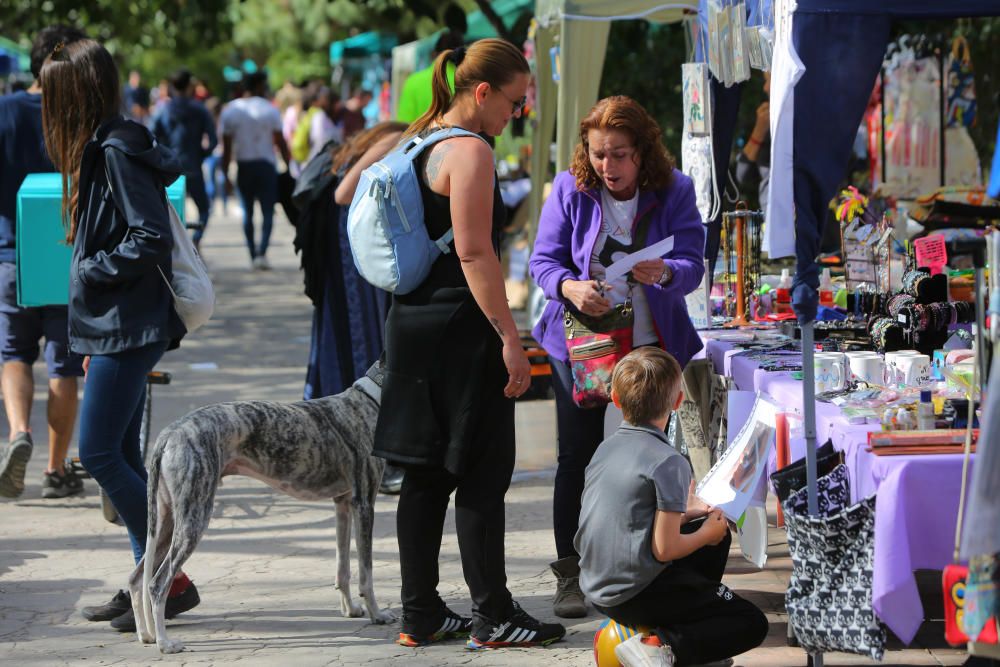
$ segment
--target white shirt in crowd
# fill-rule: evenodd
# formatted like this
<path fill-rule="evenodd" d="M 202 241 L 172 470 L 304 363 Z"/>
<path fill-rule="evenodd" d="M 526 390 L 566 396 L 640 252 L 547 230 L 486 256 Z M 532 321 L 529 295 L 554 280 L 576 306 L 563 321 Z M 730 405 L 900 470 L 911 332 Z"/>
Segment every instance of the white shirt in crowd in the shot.
<path fill-rule="evenodd" d="M 233 156 L 236 161 L 266 160 L 272 163 L 276 163 L 273 133 L 282 131 L 282 120 L 279 111 L 266 99 L 257 96 L 233 100 L 224 107 L 220 117 L 220 133 L 224 136 L 231 136 L 233 144 Z"/>
<path fill-rule="evenodd" d="M 602 218 L 600 231 L 595 243 L 590 263 L 590 279 L 603 279 L 606 274 L 606 269 L 612 263 L 642 248 L 632 248 L 632 227 L 637 214 L 638 192 L 630 200 L 620 201 L 610 195 L 606 188 L 602 188 L 601 201 Z M 654 326 L 646 297 L 641 284 L 637 283 L 633 286 L 631 294 L 634 313 L 633 346 L 657 343 L 659 339 Z M 629 285 L 625 276 L 610 284 L 604 296 L 615 305 L 626 302 L 629 292 Z M 605 252 L 610 238 L 614 247 Z"/>
<path fill-rule="evenodd" d="M 306 164 L 330 141 L 334 139 L 339 143 L 343 143 L 343 131 L 341 126 L 335 125 L 326 113 L 321 108 L 312 117 L 310 125 L 310 152 Z"/>

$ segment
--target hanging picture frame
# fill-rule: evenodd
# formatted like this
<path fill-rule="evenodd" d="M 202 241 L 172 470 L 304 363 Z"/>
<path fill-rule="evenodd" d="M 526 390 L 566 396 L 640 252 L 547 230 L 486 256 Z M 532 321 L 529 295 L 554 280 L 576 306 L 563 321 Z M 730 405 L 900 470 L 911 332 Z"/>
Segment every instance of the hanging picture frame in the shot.
<path fill-rule="evenodd" d="M 733 79 L 734 83 L 739 83 L 750 79 L 750 64 L 745 39 L 747 27 L 746 20 L 746 8 L 742 1 L 729 8 L 732 42 Z"/>
<path fill-rule="evenodd" d="M 684 63 L 682 67 L 682 85 L 684 124 L 684 131 L 692 136 L 703 136 L 708 135 L 711 125 L 709 102 L 708 67 L 703 63 Z"/>

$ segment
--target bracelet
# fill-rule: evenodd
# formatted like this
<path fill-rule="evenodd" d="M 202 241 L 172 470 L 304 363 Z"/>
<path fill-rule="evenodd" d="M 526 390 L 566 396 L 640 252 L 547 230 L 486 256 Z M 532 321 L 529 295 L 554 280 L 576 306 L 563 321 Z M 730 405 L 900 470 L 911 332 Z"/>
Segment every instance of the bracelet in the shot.
<path fill-rule="evenodd" d="M 672 271 L 668 265 L 664 264 L 664 270 L 658 282 L 659 285 L 664 286 L 672 279 Z"/>
<path fill-rule="evenodd" d="M 756 139 L 751 135 L 748 139 L 748 143 L 753 144 L 758 146 L 762 145 L 762 141 Z"/>

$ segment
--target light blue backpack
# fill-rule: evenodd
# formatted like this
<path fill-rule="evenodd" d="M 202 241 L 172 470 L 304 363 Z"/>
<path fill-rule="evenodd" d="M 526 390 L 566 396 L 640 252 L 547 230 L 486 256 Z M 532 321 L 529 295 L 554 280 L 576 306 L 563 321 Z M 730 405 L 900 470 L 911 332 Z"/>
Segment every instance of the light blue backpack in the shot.
<path fill-rule="evenodd" d="M 451 253 L 449 245 L 454 236 L 451 228 L 440 239 L 431 239 L 424 223 L 424 211 L 419 178 L 415 161 L 424 150 L 444 139 L 462 136 L 481 137 L 462 128 L 442 128 L 423 138 L 415 135 L 399 145 L 381 160 L 363 171 L 349 210 L 347 228 L 350 245 L 355 264 L 363 278 L 375 286 L 395 294 L 406 294 L 417 288 L 426 278 L 435 260 L 441 255 Z"/>

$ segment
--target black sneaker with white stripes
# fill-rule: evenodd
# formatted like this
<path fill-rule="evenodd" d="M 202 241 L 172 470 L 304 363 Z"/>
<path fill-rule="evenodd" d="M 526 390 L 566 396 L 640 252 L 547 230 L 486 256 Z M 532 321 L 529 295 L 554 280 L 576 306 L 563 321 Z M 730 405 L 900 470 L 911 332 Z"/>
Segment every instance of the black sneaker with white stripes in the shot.
<path fill-rule="evenodd" d="M 462 616 L 445 607 L 440 618 L 425 622 L 421 619 L 412 620 L 404 614 L 401 631 L 397 643 L 407 647 L 418 647 L 445 640 L 468 637 L 472 627 L 473 622 L 472 618 Z"/>
<path fill-rule="evenodd" d="M 481 617 L 477 618 L 466 647 L 471 650 L 506 647 L 546 646 L 563 638 L 566 632 L 565 628 L 560 624 L 540 622 L 525 612 L 515 601 L 514 611 L 506 621 L 500 623 Z"/>

